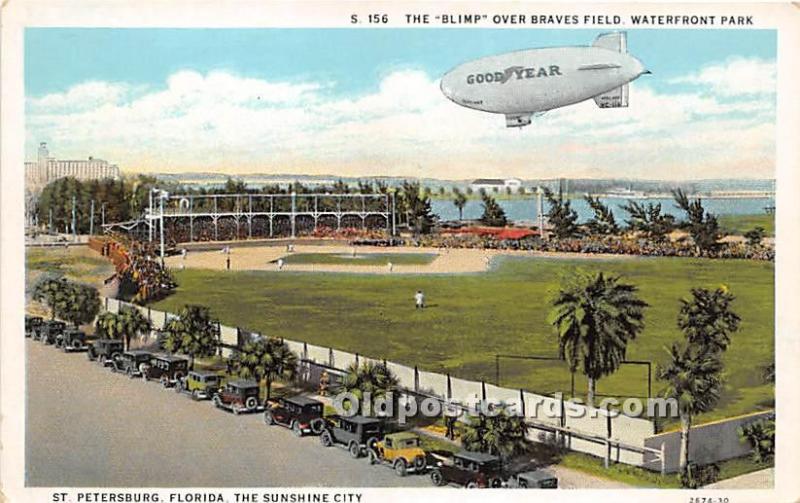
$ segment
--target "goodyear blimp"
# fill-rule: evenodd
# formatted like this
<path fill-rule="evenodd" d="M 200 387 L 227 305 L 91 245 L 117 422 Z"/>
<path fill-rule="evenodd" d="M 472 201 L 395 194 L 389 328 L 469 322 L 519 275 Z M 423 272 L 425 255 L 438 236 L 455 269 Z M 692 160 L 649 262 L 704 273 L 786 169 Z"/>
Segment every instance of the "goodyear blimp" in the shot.
<path fill-rule="evenodd" d="M 440 85 L 445 96 L 459 105 L 481 111 L 506 115 L 506 127 L 522 127 L 530 124 L 532 116 L 538 116 L 550 110 L 593 99 L 600 108 L 628 107 L 628 84 L 642 75 L 650 73 L 639 60 L 628 54 L 626 32 L 616 32 L 599 35 L 591 46 L 556 47 L 522 50 L 486 57 L 461 64 L 444 75 Z"/>

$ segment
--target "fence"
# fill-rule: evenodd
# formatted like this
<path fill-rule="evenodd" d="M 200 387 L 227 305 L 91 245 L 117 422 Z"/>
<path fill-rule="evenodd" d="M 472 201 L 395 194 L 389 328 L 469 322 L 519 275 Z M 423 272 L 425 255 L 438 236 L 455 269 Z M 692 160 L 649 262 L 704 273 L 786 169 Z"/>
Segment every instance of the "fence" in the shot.
<path fill-rule="evenodd" d="M 774 417 L 774 411 L 765 411 L 694 426 L 691 431 L 689 446 L 689 459 L 698 464 L 706 464 L 744 456 L 751 452 L 750 444 L 739 441 L 737 429 L 743 425 L 762 419 Z M 679 471 L 681 444 L 681 431 L 671 431 L 645 438 L 645 446 L 664 446 L 664 463 L 666 472 L 670 473 Z M 661 462 L 646 455 L 644 467 L 653 469 L 657 463 L 660 467 Z"/>
<path fill-rule="evenodd" d="M 377 360 L 361 355 L 299 341 L 284 339 L 289 348 L 300 357 L 300 375 L 307 385 L 318 385 L 321 374 L 326 373 L 334 385 L 350 364 L 368 361 L 385 364 L 396 377 L 406 396 L 429 397 L 466 407 L 475 404 L 478 400 L 511 406 L 524 415 L 529 428 L 529 437 L 532 441 L 557 443 L 572 450 L 602 457 L 606 463 L 617 462 L 638 466 L 664 473 L 677 470 L 680 442 L 680 432 L 672 432 L 656 435 L 654 422 L 644 419 L 631 417 L 566 401 L 562 398 L 540 395 L 525 390 L 504 388 L 481 382 L 467 380 L 413 368 L 389 361 Z M 691 460 L 702 464 L 744 455 L 750 451 L 748 447 L 739 443 L 736 428 L 745 422 L 757 419 L 757 414 L 703 426 L 693 429 Z M 246 338 L 260 335 L 237 328 L 220 325 L 221 355 L 227 356 L 241 346 Z M 172 314 L 144 308 L 155 330 L 161 330 Z M 122 307 L 131 305 L 108 297 L 104 302 L 106 310 L 116 313 Z"/>

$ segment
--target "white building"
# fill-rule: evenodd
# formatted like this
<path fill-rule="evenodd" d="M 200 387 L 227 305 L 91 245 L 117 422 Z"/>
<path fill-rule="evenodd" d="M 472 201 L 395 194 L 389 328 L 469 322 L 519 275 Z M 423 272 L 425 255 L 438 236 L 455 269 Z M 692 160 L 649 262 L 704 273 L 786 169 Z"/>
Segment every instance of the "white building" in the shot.
<path fill-rule="evenodd" d="M 471 188 L 476 192 L 483 190 L 488 193 L 497 192 L 504 192 L 510 188 L 512 192 L 516 192 L 522 185 L 522 181 L 515 178 L 509 179 L 477 179 L 471 182 Z"/>
<path fill-rule="evenodd" d="M 66 177 L 73 177 L 82 181 L 108 178 L 119 179 L 120 171 L 117 165 L 113 165 L 104 160 L 91 157 L 83 160 L 58 160 L 50 156 L 46 143 L 42 142 L 39 147 L 37 161 L 25 161 L 25 168 L 26 190 L 33 192 L 38 192 L 53 180 Z"/>

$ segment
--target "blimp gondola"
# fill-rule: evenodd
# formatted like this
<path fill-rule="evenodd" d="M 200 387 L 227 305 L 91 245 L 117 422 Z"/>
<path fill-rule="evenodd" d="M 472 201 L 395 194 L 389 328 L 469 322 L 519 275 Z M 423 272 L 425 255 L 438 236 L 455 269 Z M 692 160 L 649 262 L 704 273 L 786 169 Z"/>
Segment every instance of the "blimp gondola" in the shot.
<path fill-rule="evenodd" d="M 531 119 L 548 111 L 592 99 L 601 108 L 620 108 L 628 106 L 629 98 L 628 84 L 642 75 L 650 73 L 639 60 L 627 52 L 627 37 L 625 31 L 599 35 L 591 46 L 555 47 L 521 50 L 482 58 L 461 64 L 445 74 L 439 83 L 443 94 L 458 105 L 481 111 L 505 115 L 507 127 L 523 127 L 531 124 Z"/>

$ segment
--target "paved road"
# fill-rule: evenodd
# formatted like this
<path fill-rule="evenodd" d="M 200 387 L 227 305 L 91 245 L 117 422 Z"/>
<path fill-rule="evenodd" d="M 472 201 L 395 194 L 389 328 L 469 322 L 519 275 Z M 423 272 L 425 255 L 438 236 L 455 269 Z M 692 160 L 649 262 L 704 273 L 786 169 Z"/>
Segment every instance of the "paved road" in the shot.
<path fill-rule="evenodd" d="M 369 465 L 365 459 L 354 460 L 342 449 L 321 447 L 316 437 L 295 438 L 288 429 L 264 426 L 261 414 L 236 416 L 216 409 L 208 402 L 198 402 L 163 389 L 156 383 L 130 379 L 88 362 L 85 353 L 65 354 L 50 346 L 27 340 L 27 393 L 26 484 L 31 486 L 102 487 L 128 486 L 185 487 L 329 486 L 352 487 L 413 486 L 431 487 L 428 477 L 411 475 L 401 479 L 386 467 Z"/>

